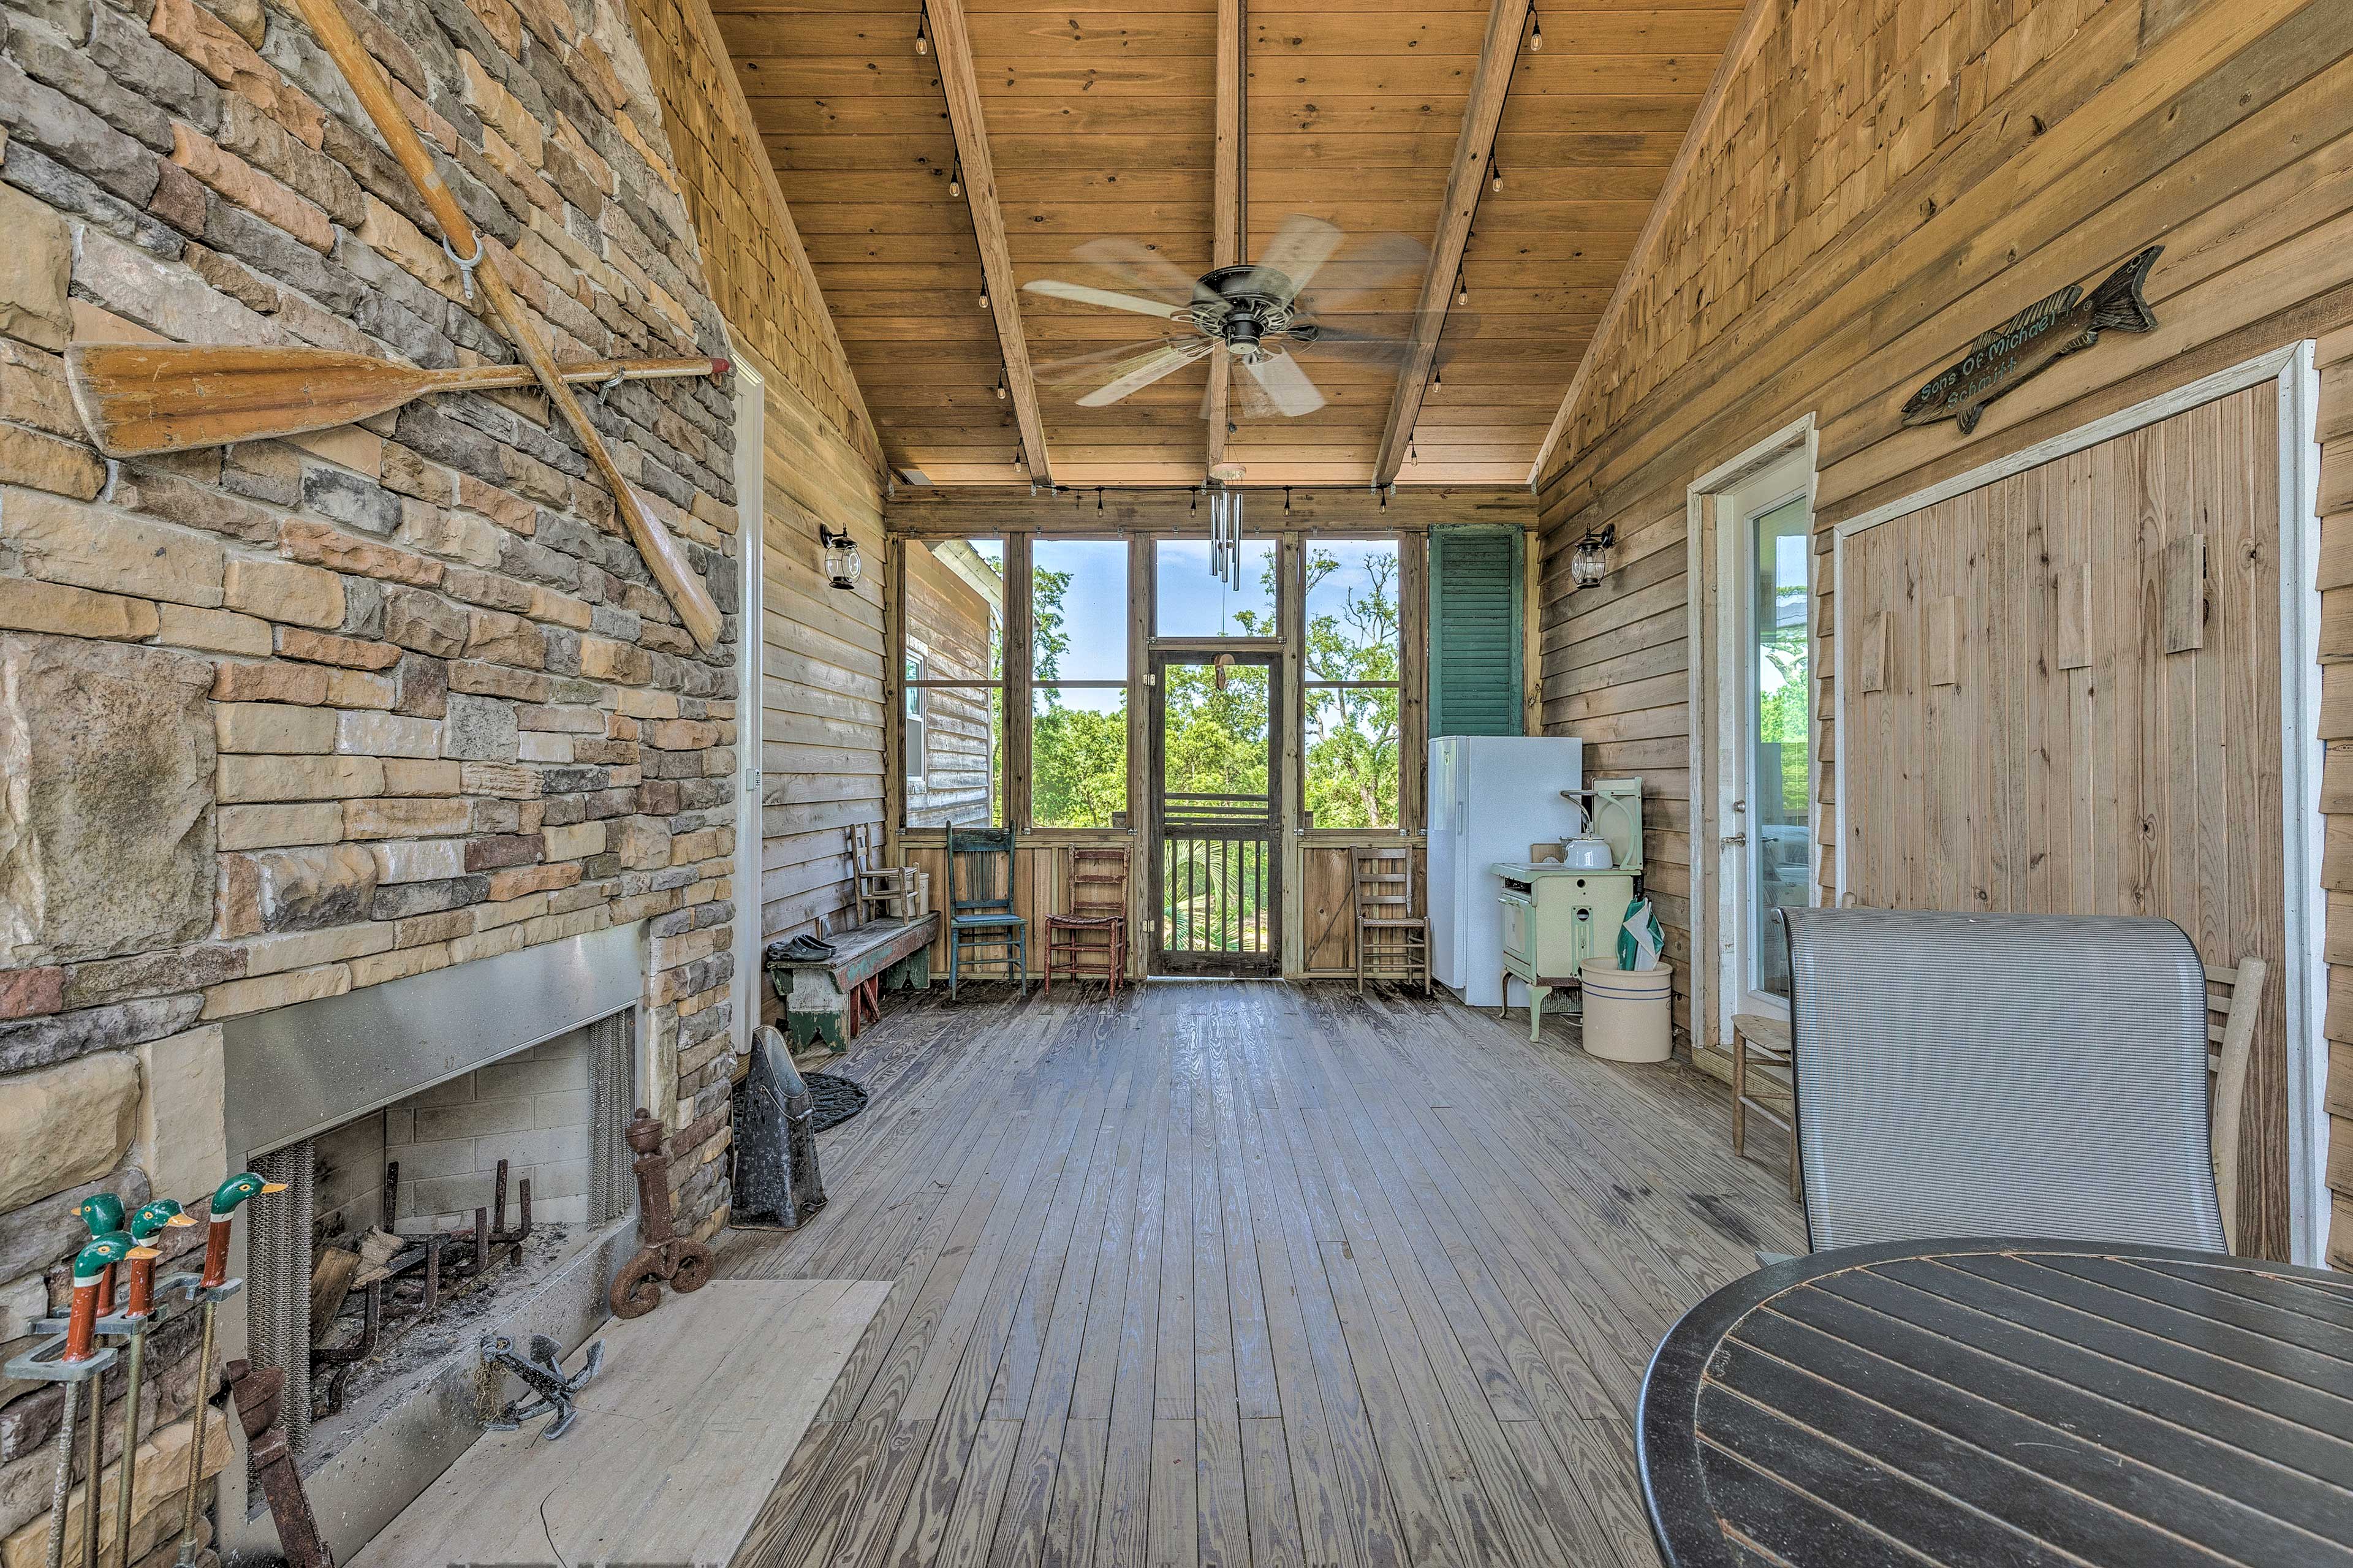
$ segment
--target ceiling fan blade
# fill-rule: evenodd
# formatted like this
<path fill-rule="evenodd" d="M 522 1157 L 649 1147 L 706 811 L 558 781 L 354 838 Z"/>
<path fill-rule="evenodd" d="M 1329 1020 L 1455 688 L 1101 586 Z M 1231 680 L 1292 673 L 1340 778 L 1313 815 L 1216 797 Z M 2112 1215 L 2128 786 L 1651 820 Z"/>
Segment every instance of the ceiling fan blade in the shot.
<path fill-rule="evenodd" d="M 1167 303 L 1137 296 L 1052 279 L 1037 279 L 1023 286 L 1026 290 L 1076 302 L 1130 311 L 1167 320 L 1181 314 Z"/>
<path fill-rule="evenodd" d="M 1351 241 L 1346 256 L 1335 265 L 1334 280 L 1338 287 L 1318 292 L 1313 302 L 1318 312 L 1346 312 L 1361 300 L 1409 278 L 1418 279 L 1428 265 L 1428 248 L 1422 242 L 1404 234 L 1386 233 Z"/>
<path fill-rule="evenodd" d="M 1213 345 L 1206 339 L 1191 344 L 1165 346 L 1131 363 L 1112 381 L 1076 400 L 1080 406 L 1105 407 L 1186 366 L 1208 353 Z"/>
<path fill-rule="evenodd" d="M 1374 333 L 1355 333 L 1334 330 L 1326 324 L 1314 339 L 1293 344 L 1293 353 L 1304 352 L 1315 359 L 1372 368 L 1393 370 L 1404 363 L 1409 345 L 1406 339 Z"/>
<path fill-rule="evenodd" d="M 1035 368 L 1035 374 L 1041 383 L 1049 384 L 1071 384 L 1096 380 L 1107 365 L 1114 362 L 1134 359 L 1172 344 L 1156 341 L 1117 344 L 1039 364 Z"/>
<path fill-rule="evenodd" d="M 1324 405 L 1325 401 L 1319 389 L 1289 354 L 1260 360 L 1248 367 L 1252 377 L 1265 389 L 1279 412 L 1289 418 L 1312 413 Z"/>
<path fill-rule="evenodd" d="M 1079 247 L 1074 253 L 1075 259 L 1115 270 L 1138 289 L 1177 303 L 1191 301 L 1198 293 L 1197 279 L 1139 241 L 1123 237 L 1094 239 Z"/>
<path fill-rule="evenodd" d="M 1283 224 L 1255 265 L 1261 272 L 1280 273 L 1288 285 L 1278 295 L 1286 300 L 1296 296 L 1345 240 L 1344 232 L 1332 224 L 1303 215 L 1294 215 Z"/>

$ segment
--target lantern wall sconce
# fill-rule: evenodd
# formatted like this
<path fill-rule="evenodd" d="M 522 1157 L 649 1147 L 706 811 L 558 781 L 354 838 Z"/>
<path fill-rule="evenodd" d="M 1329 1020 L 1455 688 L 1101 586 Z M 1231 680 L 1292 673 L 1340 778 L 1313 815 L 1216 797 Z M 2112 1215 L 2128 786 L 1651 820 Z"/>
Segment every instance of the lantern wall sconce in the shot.
<path fill-rule="evenodd" d="M 819 523 L 818 532 L 824 567 L 831 586 L 838 589 L 851 589 L 858 584 L 862 569 L 862 558 L 848 530 L 833 531 Z"/>
<path fill-rule="evenodd" d="M 1571 579 L 1577 588 L 1599 585 L 1609 569 L 1608 552 L 1615 542 L 1615 527 L 1613 522 L 1597 532 L 1589 531 L 1572 547 L 1569 572 Z"/>

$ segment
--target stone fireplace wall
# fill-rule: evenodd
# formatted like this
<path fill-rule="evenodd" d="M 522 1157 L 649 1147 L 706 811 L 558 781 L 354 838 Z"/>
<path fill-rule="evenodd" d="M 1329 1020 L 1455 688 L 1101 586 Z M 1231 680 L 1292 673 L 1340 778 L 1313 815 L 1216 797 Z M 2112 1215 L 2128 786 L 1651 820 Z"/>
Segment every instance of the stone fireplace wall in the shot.
<path fill-rule="evenodd" d="M 0 0 L 0 1353 L 61 1290 L 79 1199 L 96 1189 L 196 1200 L 222 1173 L 220 1021 L 640 920 L 650 936 L 639 1033 L 655 1104 L 670 1127 L 681 1228 L 707 1236 L 723 1220 L 732 891 L 734 637 L 701 654 L 655 586 L 573 438 L 535 392 L 425 399 L 353 427 L 160 458 L 108 462 L 90 445 L 69 395 L 62 355 L 70 343 L 153 338 L 226 344 L 308 344 L 442 366 L 513 358 L 441 250 L 427 214 L 296 15 L 266 0 Z M 564 358 L 728 353 L 631 23 L 617 0 L 365 0 L 351 11 L 468 210 Z M 679 380 L 622 386 L 586 401 L 619 461 L 732 612 L 737 602 L 730 385 Z M 0 1565 L 38 1553 L 58 1394 L 0 1382 Z M 184 1454 L 195 1378 L 185 1335 L 151 1348 L 153 1450 Z M 151 1549 L 170 1515 L 160 1478 L 140 1505 L 133 1546 Z"/>

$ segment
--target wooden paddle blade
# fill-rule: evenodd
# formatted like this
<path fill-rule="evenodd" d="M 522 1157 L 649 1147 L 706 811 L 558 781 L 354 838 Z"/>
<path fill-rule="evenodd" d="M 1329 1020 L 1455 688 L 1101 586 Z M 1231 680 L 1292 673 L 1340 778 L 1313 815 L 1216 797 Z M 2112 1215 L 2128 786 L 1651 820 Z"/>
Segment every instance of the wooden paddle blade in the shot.
<path fill-rule="evenodd" d="M 69 381 L 78 408 L 98 447 L 110 457 L 123 458 L 265 438 L 343 426 L 395 407 L 437 387 L 435 373 L 356 354 L 301 347 L 250 347 L 156 343 L 77 344 L 67 352 Z"/>

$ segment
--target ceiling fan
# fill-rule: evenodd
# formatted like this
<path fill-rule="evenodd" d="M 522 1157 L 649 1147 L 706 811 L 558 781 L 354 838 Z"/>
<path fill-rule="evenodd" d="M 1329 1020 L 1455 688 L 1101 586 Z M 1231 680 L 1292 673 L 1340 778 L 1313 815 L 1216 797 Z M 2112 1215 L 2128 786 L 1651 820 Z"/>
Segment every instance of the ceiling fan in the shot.
<path fill-rule="evenodd" d="M 1285 221 L 1257 262 L 1221 267 L 1193 279 L 1150 247 L 1130 239 L 1101 239 L 1078 247 L 1075 258 L 1121 273 L 1139 292 L 1124 292 L 1056 279 L 1032 279 L 1024 289 L 1053 298 L 1158 318 L 1174 329 L 1172 335 L 1150 344 L 1125 345 L 1040 367 L 1048 381 L 1091 385 L 1076 401 L 1082 407 L 1105 407 L 1222 350 L 1253 382 L 1245 406 L 1296 418 L 1324 406 L 1324 395 L 1293 356 L 1300 350 L 1395 364 L 1407 346 L 1404 335 L 1340 327 L 1316 319 L 1423 267 L 1427 251 L 1406 235 L 1372 236 L 1347 260 L 1351 288 L 1307 298 L 1308 285 L 1347 239 L 1342 230 L 1327 222 L 1300 214 Z"/>

